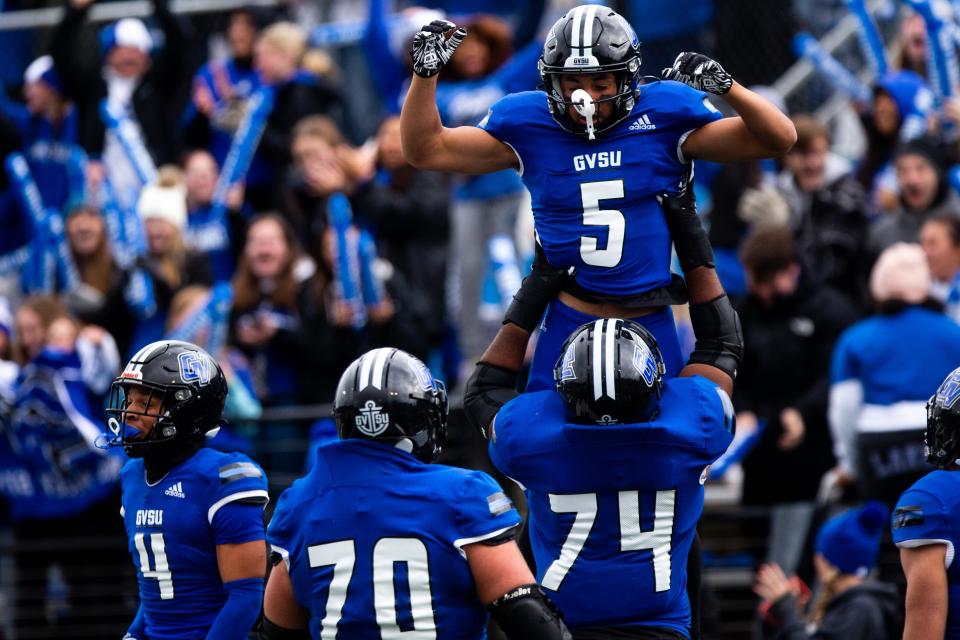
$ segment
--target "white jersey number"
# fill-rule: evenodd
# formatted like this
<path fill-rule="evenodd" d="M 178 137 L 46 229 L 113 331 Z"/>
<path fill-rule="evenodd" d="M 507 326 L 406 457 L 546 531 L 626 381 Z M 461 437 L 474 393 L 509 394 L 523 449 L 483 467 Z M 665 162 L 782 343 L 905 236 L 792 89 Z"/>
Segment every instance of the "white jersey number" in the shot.
<path fill-rule="evenodd" d="M 621 491 L 618 495 L 621 552 L 651 549 L 653 556 L 653 564 L 656 592 L 668 591 L 670 587 L 671 567 L 670 551 L 674 519 L 675 489 L 656 491 L 653 528 L 646 531 L 641 529 L 639 491 Z M 597 517 L 597 497 L 595 493 L 563 495 L 549 494 L 551 511 L 555 513 L 575 513 L 574 522 L 561 548 L 559 557 L 550 564 L 541 581 L 543 587 L 557 591 L 578 557 L 586 543 Z"/>
<path fill-rule="evenodd" d="M 415 538 L 382 538 L 376 544 L 373 551 L 373 589 L 376 620 L 380 627 L 382 640 L 436 640 L 437 632 L 433 609 L 427 550 L 423 542 Z M 356 554 L 354 540 L 347 540 L 308 547 L 309 567 L 315 568 L 333 565 L 333 577 L 329 588 L 325 615 L 322 621 L 321 640 L 336 640 L 338 628 L 355 564 Z M 394 582 L 396 562 L 406 564 L 413 629 L 404 631 L 399 628 Z"/>
<path fill-rule="evenodd" d="M 600 267 L 613 267 L 619 264 L 622 257 L 625 234 L 625 218 L 621 211 L 613 209 L 600 209 L 600 200 L 620 199 L 624 198 L 624 189 L 623 180 L 613 180 L 580 184 L 583 212 L 583 225 L 607 227 L 607 240 L 605 249 L 599 249 L 599 238 L 584 235 L 580 240 L 580 256 L 585 264 Z"/>
<path fill-rule="evenodd" d="M 148 550 L 144 533 L 136 533 L 134 539 L 135 546 L 139 555 L 141 575 L 145 578 L 158 579 L 161 600 L 174 599 L 174 589 L 171 571 L 169 567 L 165 550 L 165 544 L 162 532 L 149 534 L 150 549 L 155 561 L 153 570 L 151 569 L 150 556 Z"/>

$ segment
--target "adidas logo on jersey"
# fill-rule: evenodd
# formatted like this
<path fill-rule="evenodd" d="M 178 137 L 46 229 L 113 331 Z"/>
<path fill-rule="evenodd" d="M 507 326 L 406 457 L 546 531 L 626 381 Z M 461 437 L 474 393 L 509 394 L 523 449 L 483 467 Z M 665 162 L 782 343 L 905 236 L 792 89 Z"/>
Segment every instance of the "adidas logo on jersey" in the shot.
<path fill-rule="evenodd" d="M 182 488 L 182 483 L 178 482 L 165 490 L 164 494 L 166 495 L 183 499 L 185 495 Z"/>
<path fill-rule="evenodd" d="M 648 115 L 644 114 L 636 121 L 630 125 L 629 130 L 632 131 L 640 131 L 653 130 L 658 127 L 652 123 Z"/>

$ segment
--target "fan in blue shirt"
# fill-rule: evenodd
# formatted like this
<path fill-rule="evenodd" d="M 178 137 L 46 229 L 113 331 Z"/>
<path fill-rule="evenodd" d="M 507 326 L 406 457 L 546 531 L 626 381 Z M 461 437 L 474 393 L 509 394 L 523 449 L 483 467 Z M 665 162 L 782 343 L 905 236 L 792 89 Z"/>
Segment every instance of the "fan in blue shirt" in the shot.
<path fill-rule="evenodd" d="M 490 438 L 490 457 L 499 470 L 526 488 L 530 511 L 529 528 L 539 583 L 563 611 L 575 639 L 624 638 L 689 638 L 697 621 L 688 596 L 688 559 L 702 507 L 709 465 L 722 455 L 733 438 L 733 409 L 729 396 L 743 347 L 738 320 L 711 265 L 712 253 L 691 200 L 663 198 L 666 222 L 674 238 L 690 291 L 692 321 L 698 340 L 693 354 L 678 378 L 664 380 L 665 366 L 654 336 L 638 323 L 619 319 L 595 319 L 571 333 L 553 370 L 557 389 L 516 395 L 516 377 L 534 321 L 562 279 L 547 269 L 536 269 L 521 288 L 496 339 L 488 349 L 467 385 L 464 403 L 469 418 Z"/>
<path fill-rule="evenodd" d="M 669 378 L 677 374 L 683 363 L 669 304 L 686 301 L 683 286 L 670 275 L 670 238 L 654 198 L 661 193 L 676 194 L 693 158 L 729 162 L 785 154 L 797 136 L 791 121 L 769 102 L 735 82 L 717 62 L 697 53 L 681 53 L 662 80 L 640 86 L 640 42 L 630 25 L 616 12 L 598 5 L 582 5 L 564 14 L 549 31 L 539 63 L 544 91 L 518 93 L 501 98 L 477 127 L 443 127 L 437 111 L 436 75 L 449 60 L 467 32 L 442 19 L 427 25 L 415 36 L 412 51 L 414 74 L 402 111 L 403 147 L 408 161 L 418 168 L 478 175 L 510 168 L 517 170 L 531 194 L 536 233 L 547 262 L 557 267 L 576 267 L 576 273 L 547 312 L 527 388 L 532 391 L 552 388 L 551 370 L 564 340 L 574 328 L 596 317 L 632 317 L 653 333 L 663 354 Z M 740 117 L 722 118 L 703 92 L 721 95 Z"/>
<path fill-rule="evenodd" d="M 131 459 L 121 471 L 123 497 L 121 511 L 139 581 L 140 608 L 125 638 L 160 640 L 195 638 L 227 640 L 246 638 L 259 613 L 266 563 L 264 507 L 268 500 L 267 481 L 262 469 L 243 454 L 220 452 L 203 447 L 207 433 L 218 428 L 228 388 L 220 366 L 203 350 L 187 342 L 163 341 L 149 344 L 134 355 L 112 386 L 108 414 L 109 444 L 122 447 Z"/>
<path fill-rule="evenodd" d="M 959 368 L 949 374 L 927 403 L 927 425 L 925 439 L 927 460 L 938 468 L 917 481 L 899 499 L 892 517 L 892 538 L 899 548 L 902 567 L 907 580 L 905 638 L 944 638 L 948 640 L 960 640 L 960 566 L 955 561 L 956 548 L 960 543 L 960 474 L 956 473 L 960 466 L 960 374 Z"/>
<path fill-rule="evenodd" d="M 488 609 L 508 637 L 518 640 L 558 640 L 571 637 L 556 611 L 535 583 L 513 539 L 520 520 L 509 499 L 492 478 L 482 472 L 431 464 L 438 456 L 446 431 L 447 407 L 445 391 L 421 361 L 399 349 L 383 348 L 368 352 L 349 366 L 339 381 L 333 413 L 341 440 L 320 447 L 312 470 L 283 493 L 268 529 L 268 539 L 277 557 L 266 588 L 262 636 L 268 640 L 306 638 L 369 640 L 404 637 L 475 640 L 484 639 Z"/>

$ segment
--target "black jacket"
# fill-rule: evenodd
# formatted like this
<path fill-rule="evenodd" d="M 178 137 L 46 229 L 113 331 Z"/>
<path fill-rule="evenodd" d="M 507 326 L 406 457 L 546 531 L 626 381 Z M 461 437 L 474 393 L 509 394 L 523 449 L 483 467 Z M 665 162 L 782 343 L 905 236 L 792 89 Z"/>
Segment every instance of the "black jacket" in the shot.
<path fill-rule="evenodd" d="M 809 285 L 802 276 L 797 291 L 791 296 L 777 301 L 769 308 L 749 294 L 737 307 L 743 328 L 745 352 L 734 394 L 736 411 L 753 411 L 767 426 L 755 447 L 744 460 L 744 504 L 771 504 L 814 499 L 823 473 L 833 465 L 831 441 L 826 416 L 829 388 L 829 373 L 832 351 L 838 335 L 857 318 L 857 313 L 845 296 L 828 287 Z M 781 450 L 777 443 L 782 431 L 779 418 L 781 410 L 788 407 L 796 408 L 804 419 L 806 431 L 803 443 L 788 451 Z"/>
<path fill-rule="evenodd" d="M 154 15 L 163 31 L 166 40 L 162 50 L 151 55 L 151 66 L 133 93 L 132 105 L 148 149 L 157 165 L 177 162 L 180 151 L 179 118 L 186 99 L 190 76 L 187 54 L 191 39 L 189 29 L 170 12 L 166 0 L 154 0 Z M 100 104 L 107 95 L 107 85 L 102 74 L 103 61 L 97 47 L 93 46 L 82 35 L 88 8 L 78 9 L 68 5 L 62 19 L 52 32 L 50 48 L 56 70 L 68 96 L 75 101 L 78 110 L 81 146 L 92 156 L 99 157 L 104 147 L 105 127 L 100 115 Z"/>
<path fill-rule="evenodd" d="M 450 226 L 448 214 L 449 186 L 447 178 L 439 173 L 422 171 L 408 167 L 394 173 L 388 184 L 368 183 L 358 191 L 353 200 L 357 217 L 367 221 L 376 238 L 379 254 L 393 265 L 395 271 L 387 286 L 397 309 L 389 330 L 391 342 L 425 360 L 442 339 L 445 323 L 445 284 Z"/>
<path fill-rule="evenodd" d="M 776 629 L 769 627 L 764 629 L 764 638 L 772 640 L 897 640 L 901 637 L 903 628 L 903 616 L 900 598 L 897 589 L 894 585 L 869 581 L 851 588 L 837 596 L 827 605 L 822 622 L 815 632 L 811 634 L 806 631 L 806 623 L 801 615 L 794 598 L 790 596 L 781 599 L 772 606 L 768 616 L 779 623 Z"/>

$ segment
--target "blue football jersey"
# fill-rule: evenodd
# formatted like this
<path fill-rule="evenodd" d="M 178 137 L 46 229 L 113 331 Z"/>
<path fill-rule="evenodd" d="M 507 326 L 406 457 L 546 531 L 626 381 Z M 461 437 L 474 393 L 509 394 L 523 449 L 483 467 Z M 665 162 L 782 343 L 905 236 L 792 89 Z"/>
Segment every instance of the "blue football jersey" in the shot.
<path fill-rule="evenodd" d="M 920 479 L 900 497 L 892 516 L 892 535 L 894 543 L 900 548 L 909 548 L 939 543 L 946 544 L 946 565 L 949 601 L 945 640 L 960 640 L 960 564 L 954 562 L 956 549 L 960 546 L 960 473 L 937 469 Z"/>
<path fill-rule="evenodd" d="M 671 241 L 663 213 L 655 198 L 660 192 L 676 193 L 687 168 L 680 148 L 688 133 L 723 116 L 706 100 L 706 95 L 677 82 L 662 81 L 642 86 L 632 114 L 592 142 L 563 130 L 549 114 L 545 92 L 535 91 L 512 94 L 496 102 L 479 126 L 514 149 L 519 159 L 521 176 L 531 195 L 536 232 L 548 259 L 557 266 L 576 266 L 576 281 L 586 289 L 606 295 L 634 295 L 670 284 Z"/>
<path fill-rule="evenodd" d="M 686 589 L 686 559 L 703 506 L 706 467 L 724 453 L 732 439 L 733 411 L 728 396 L 711 382 L 701 377 L 672 378 L 665 383 L 658 416 L 654 422 L 624 425 L 586 425 L 566 423 L 564 402 L 555 390 L 524 394 L 507 403 L 496 415 L 489 449 L 493 462 L 500 470 L 527 488 L 530 538 L 536 562 L 538 580 L 563 613 L 570 628 L 633 625 L 659 626 L 689 634 L 690 610 Z"/>
<path fill-rule="evenodd" d="M 444 640 L 484 638 L 487 613 L 476 595 L 476 588 L 462 547 L 505 533 L 520 523 L 517 512 L 495 481 L 485 473 L 421 462 L 394 447 L 356 440 L 336 441 L 318 448 L 315 467 L 282 494 L 268 529 L 267 540 L 286 563 L 297 602 L 311 613 L 310 636 L 344 640 L 378 640 L 389 637 L 427 637 Z"/>
<path fill-rule="evenodd" d="M 262 510 L 268 499 L 266 476 L 260 467 L 241 453 L 224 453 L 204 448 L 152 485 L 147 484 L 143 459 L 130 459 L 121 472 L 123 494 L 121 511 L 128 537 L 128 546 L 137 568 L 139 592 L 147 636 L 152 640 L 203 639 L 226 600 L 217 562 L 216 545 L 235 544 L 265 539 Z M 230 506 L 239 501 L 256 505 L 243 508 L 257 509 L 240 527 L 236 518 L 225 517 Z"/>

